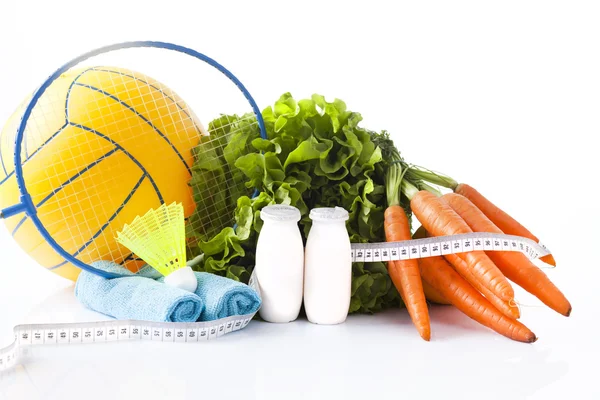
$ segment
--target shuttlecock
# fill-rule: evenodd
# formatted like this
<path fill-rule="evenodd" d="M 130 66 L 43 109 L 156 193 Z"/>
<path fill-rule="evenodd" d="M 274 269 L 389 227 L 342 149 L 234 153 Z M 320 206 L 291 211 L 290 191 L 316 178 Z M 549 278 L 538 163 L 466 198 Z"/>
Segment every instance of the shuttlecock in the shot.
<path fill-rule="evenodd" d="M 193 292 L 197 289 L 197 279 L 191 268 L 186 265 L 185 230 L 184 210 L 182 203 L 173 203 L 169 205 L 163 204 L 157 210 L 152 209 L 142 216 L 137 216 L 132 223 L 125 225 L 121 231 L 117 233 L 117 241 L 126 247 L 165 277 L 164 282 L 169 285 Z"/>

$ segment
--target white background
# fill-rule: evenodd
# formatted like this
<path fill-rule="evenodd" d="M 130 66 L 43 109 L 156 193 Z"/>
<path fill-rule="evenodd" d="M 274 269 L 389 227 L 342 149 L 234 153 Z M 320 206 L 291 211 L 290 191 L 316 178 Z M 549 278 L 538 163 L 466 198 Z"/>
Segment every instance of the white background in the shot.
<path fill-rule="evenodd" d="M 83 52 L 110 43 L 136 39 L 171 41 L 204 52 L 230 68 L 247 85 L 262 109 L 288 90 L 299 98 L 316 92 L 345 100 L 350 109 L 362 112 L 366 128 L 389 130 L 407 160 L 447 173 L 460 181 L 472 184 L 536 233 L 553 251 L 559 267 L 547 273 L 572 301 L 574 314 L 568 319 L 540 306 L 535 299 L 518 291 L 524 321 L 541 339 L 531 346 L 512 342 L 480 326 L 448 307 L 432 307 L 433 338 L 429 344 L 420 340 L 404 310 L 350 318 L 347 324 L 334 327 L 315 327 L 303 321 L 287 325 L 252 324 L 245 330 L 208 344 L 184 345 L 148 343 L 80 346 L 38 357 L 16 375 L 0 380 L 0 399 L 213 398 L 360 398 L 373 397 L 487 399 L 509 396 L 514 399 L 600 398 L 597 382 L 599 279 L 598 247 L 600 219 L 598 211 L 598 135 L 600 131 L 600 7 L 592 1 L 419 2 L 347 1 L 240 2 L 116 1 L 87 2 L 7 0 L 0 3 L 0 121 L 5 121 L 20 101 L 59 65 Z M 0 347 L 10 344 L 12 326 L 24 322 L 90 321 L 102 318 L 76 303 L 70 283 L 41 269 L 26 257 L 2 228 L 0 235 Z"/>

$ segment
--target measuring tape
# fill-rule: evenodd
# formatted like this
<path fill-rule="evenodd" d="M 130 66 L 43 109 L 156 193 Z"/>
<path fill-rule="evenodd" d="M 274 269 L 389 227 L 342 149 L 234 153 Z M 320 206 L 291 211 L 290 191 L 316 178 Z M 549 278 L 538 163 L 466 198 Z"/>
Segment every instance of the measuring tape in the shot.
<path fill-rule="evenodd" d="M 48 345 L 66 345 L 138 340 L 168 342 L 199 342 L 211 340 L 245 328 L 255 316 L 257 312 L 250 314 L 229 317 L 207 322 L 181 323 L 169 322 L 158 322 L 131 320 L 114 320 L 94 322 L 71 323 L 35 324 L 19 325 L 14 328 L 15 339 L 13 343 L 0 351 L 0 372 L 17 367 L 28 353 L 27 349 L 31 346 Z M 257 292 L 260 298 L 261 292 L 255 275 L 253 272 L 248 285 Z"/>
<path fill-rule="evenodd" d="M 129 320 L 118 320 L 97 322 L 19 325 L 14 328 L 15 340 L 10 346 L 0 350 L 0 372 L 18 366 L 29 346 L 42 345 L 63 345 L 138 340 L 169 342 L 193 342 L 208 341 L 245 328 L 254 317 L 256 313 L 240 316 L 235 316 L 207 322 L 185 323 L 172 323 Z M 353 262 L 371 262 L 414 259 L 475 251 L 520 251 L 532 260 L 550 254 L 546 247 L 530 239 L 511 235 L 488 233 L 469 233 L 464 234 L 417 239 L 395 242 L 369 243 L 352 243 L 351 248 L 351 258 Z M 261 292 L 254 272 L 248 284 L 261 296 Z"/>
<path fill-rule="evenodd" d="M 394 242 L 370 243 L 352 243 L 351 248 L 351 257 L 353 262 L 372 262 L 398 260 L 414 259 L 476 251 L 516 251 L 524 254 L 531 259 L 535 259 L 551 253 L 545 246 L 530 239 L 518 236 L 492 233 L 468 233 L 448 236 L 443 236 Z"/>

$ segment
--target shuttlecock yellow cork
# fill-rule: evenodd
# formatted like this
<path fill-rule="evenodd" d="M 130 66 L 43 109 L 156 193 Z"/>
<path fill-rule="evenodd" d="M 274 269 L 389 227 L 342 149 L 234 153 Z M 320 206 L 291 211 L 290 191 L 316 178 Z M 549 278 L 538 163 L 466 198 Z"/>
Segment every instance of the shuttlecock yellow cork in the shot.
<path fill-rule="evenodd" d="M 197 279 L 191 268 L 186 265 L 185 230 L 184 209 L 182 203 L 173 203 L 169 205 L 164 204 L 156 209 L 152 209 L 142 216 L 137 216 L 132 223 L 125 225 L 121 231 L 117 233 L 117 241 L 125 246 L 152 267 L 165 276 L 165 283 L 169 285 L 193 292 L 197 289 Z"/>

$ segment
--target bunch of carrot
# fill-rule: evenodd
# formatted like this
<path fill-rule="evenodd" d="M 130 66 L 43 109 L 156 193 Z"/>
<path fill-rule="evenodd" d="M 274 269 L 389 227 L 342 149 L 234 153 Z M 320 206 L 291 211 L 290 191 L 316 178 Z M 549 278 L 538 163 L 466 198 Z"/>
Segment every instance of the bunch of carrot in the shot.
<path fill-rule="evenodd" d="M 398 290 L 421 337 L 425 340 L 430 340 L 431 332 L 426 293 L 428 298 L 442 303 L 451 304 L 469 317 L 483 325 L 513 340 L 530 343 L 537 341 L 536 335 L 519 321 L 520 313 L 514 298 L 514 291 L 509 280 L 531 293 L 552 309 L 567 317 L 571 312 L 571 305 L 564 295 L 550 280 L 547 275 L 523 254 L 518 252 L 490 251 L 472 251 L 456 254 L 388 262 L 388 270 L 394 285 Z M 458 184 L 450 178 L 427 171 L 407 168 L 401 161 L 399 154 L 394 154 L 386 179 L 388 205 L 384 224 L 387 241 L 401 241 L 429 236 L 443 236 L 476 232 L 502 233 L 526 237 L 538 242 L 537 237 L 474 189 L 466 184 Z M 402 193 L 409 199 L 412 211 L 421 224 L 421 228 L 412 236 L 408 218 L 399 201 Z M 443 194 L 423 182 L 423 180 L 452 189 L 453 193 Z M 554 260 L 550 254 L 541 260 L 555 266 Z"/>

